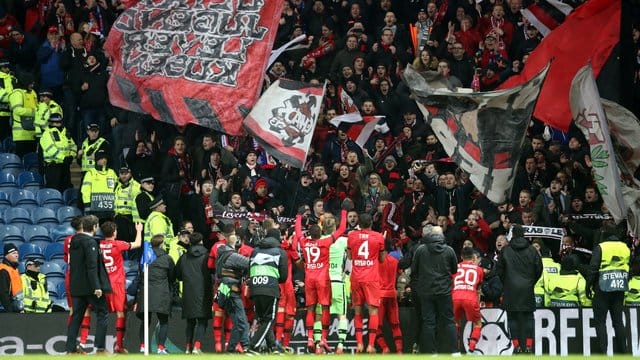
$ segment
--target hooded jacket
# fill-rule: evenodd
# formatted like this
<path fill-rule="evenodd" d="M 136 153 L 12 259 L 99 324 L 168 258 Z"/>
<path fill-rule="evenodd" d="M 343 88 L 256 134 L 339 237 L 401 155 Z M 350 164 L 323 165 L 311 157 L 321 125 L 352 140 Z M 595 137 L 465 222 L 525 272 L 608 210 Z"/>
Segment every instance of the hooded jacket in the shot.
<path fill-rule="evenodd" d="M 251 297 L 260 295 L 280 298 L 280 289 L 279 284 L 283 283 L 287 280 L 288 272 L 288 258 L 286 253 L 282 248 L 279 240 L 271 236 L 267 236 L 259 241 L 256 245 L 250 258 L 250 270 L 249 268 L 250 279 L 249 284 Z"/>
<path fill-rule="evenodd" d="M 517 237 L 512 239 L 509 245 L 503 249 L 496 266 L 496 273 L 502 279 L 504 293 L 503 296 L 503 308 L 508 311 L 535 311 L 536 307 L 534 293 L 534 287 L 542 273 L 543 267 L 541 258 L 537 251 L 530 244 L 528 240 L 523 237 Z"/>
<path fill-rule="evenodd" d="M 452 280 L 451 276 L 457 272 L 457 258 L 454 251 L 450 246 L 446 245 L 444 235 L 440 234 L 430 234 L 422 239 L 423 244 L 417 248 L 413 259 L 411 269 L 412 277 L 417 278 L 417 290 L 419 296 L 431 296 L 450 295 L 452 290 Z"/>
<path fill-rule="evenodd" d="M 101 289 L 103 293 L 110 293 L 112 289 L 110 282 L 99 248 L 99 244 L 91 235 L 84 233 L 78 233 L 72 237 L 70 242 L 69 257 L 70 271 L 70 295 L 76 297 L 85 296 L 89 296 L 93 295 L 96 289 Z"/>
<path fill-rule="evenodd" d="M 204 318 L 210 319 L 212 315 L 213 286 L 209 268 L 207 267 L 208 253 L 207 249 L 201 244 L 196 244 L 188 248 L 187 252 L 180 257 L 176 266 L 176 278 L 183 281 L 182 308 L 182 315 L 183 319 Z"/>

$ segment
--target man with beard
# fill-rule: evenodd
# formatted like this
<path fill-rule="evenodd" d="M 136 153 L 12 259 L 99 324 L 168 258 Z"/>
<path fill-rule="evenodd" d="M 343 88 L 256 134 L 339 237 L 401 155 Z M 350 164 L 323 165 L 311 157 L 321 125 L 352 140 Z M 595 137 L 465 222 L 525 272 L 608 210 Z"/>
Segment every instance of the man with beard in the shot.
<path fill-rule="evenodd" d="M 562 189 L 562 182 L 558 179 L 552 179 L 549 187 L 543 190 L 537 198 L 534 208 L 535 216 L 543 226 L 547 226 L 554 227 L 559 226 L 560 220 L 560 215 L 568 212 L 569 208 L 569 197 Z"/>
<path fill-rule="evenodd" d="M 432 193 L 434 194 L 436 206 L 436 210 L 438 214 L 449 214 L 452 206 L 455 206 L 454 214 L 455 222 L 461 222 L 469 212 L 468 209 L 469 199 L 473 189 L 474 189 L 474 185 L 469 181 L 462 185 L 458 185 L 455 174 L 451 172 L 444 172 L 446 176 L 444 186 L 434 186 L 432 182 L 431 183 L 421 171 L 417 175 Z"/>
<path fill-rule="evenodd" d="M 518 202 L 518 198 L 515 197 L 519 195 L 521 190 L 525 189 L 529 191 L 532 198 L 537 197 L 543 185 L 542 182 L 542 175 L 538 170 L 535 158 L 531 155 L 524 160 L 524 167 L 516 176 L 514 182 L 511 201 L 514 203 Z"/>
<path fill-rule="evenodd" d="M 352 140 L 348 136 L 346 132 L 347 128 L 341 125 L 338 129 L 337 134 L 330 140 L 326 143 L 322 154 L 322 158 L 326 167 L 331 169 L 338 170 L 341 163 L 347 161 L 347 156 L 350 151 L 355 151 L 357 155 L 357 158 L 362 158 L 360 147 Z M 322 179 L 317 179 L 320 174 L 316 174 L 316 166 L 314 166 L 314 181 L 322 181 Z"/>
<path fill-rule="evenodd" d="M 311 207 L 312 204 L 317 195 L 317 193 L 312 187 L 313 178 L 309 172 L 303 171 L 300 175 L 300 177 L 297 184 L 293 185 L 289 188 L 296 193 L 291 197 L 291 201 L 287 207 L 289 212 L 289 216 L 294 216 L 298 208 L 305 205 Z"/>
<path fill-rule="evenodd" d="M 404 207 L 403 211 L 404 217 L 404 227 L 411 238 L 416 239 L 422 236 L 422 222 L 426 217 L 429 211 L 430 206 L 433 201 L 429 194 L 425 192 L 423 181 L 419 179 L 415 179 L 412 183 L 412 187 L 409 193 L 405 194 Z"/>
<path fill-rule="evenodd" d="M 358 37 L 355 35 L 347 35 L 345 42 L 345 47 L 341 50 L 337 52 L 334 59 L 332 64 L 330 73 L 336 75 L 338 72 L 340 70 L 347 66 L 351 67 L 356 56 L 363 56 L 363 54 L 358 47 Z"/>
<path fill-rule="evenodd" d="M 383 184 L 385 184 L 389 190 L 392 194 L 394 200 L 402 194 L 402 175 L 401 171 L 397 168 L 397 160 L 393 155 L 389 155 L 385 157 L 382 167 L 378 168 L 377 172 L 381 179 Z"/>
<path fill-rule="evenodd" d="M 452 50 L 452 55 L 449 60 L 450 68 L 450 73 L 458 79 L 459 79 L 462 84 L 462 86 L 467 88 L 471 86 L 471 84 L 474 74 L 474 67 L 472 59 L 465 53 L 464 45 L 461 42 L 457 41 L 452 45 L 451 52 Z"/>

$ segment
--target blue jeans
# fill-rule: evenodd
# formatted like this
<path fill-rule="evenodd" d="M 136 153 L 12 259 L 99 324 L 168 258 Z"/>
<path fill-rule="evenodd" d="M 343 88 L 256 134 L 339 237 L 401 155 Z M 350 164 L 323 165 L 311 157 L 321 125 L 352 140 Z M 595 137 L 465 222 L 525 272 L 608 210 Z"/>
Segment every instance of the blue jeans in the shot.
<path fill-rule="evenodd" d="M 231 318 L 233 326 L 227 348 L 227 352 L 234 352 L 237 345 L 239 343 L 247 350 L 249 343 L 249 325 L 240 294 L 232 292 L 227 298 L 218 293 L 218 302 L 219 304 Z"/>

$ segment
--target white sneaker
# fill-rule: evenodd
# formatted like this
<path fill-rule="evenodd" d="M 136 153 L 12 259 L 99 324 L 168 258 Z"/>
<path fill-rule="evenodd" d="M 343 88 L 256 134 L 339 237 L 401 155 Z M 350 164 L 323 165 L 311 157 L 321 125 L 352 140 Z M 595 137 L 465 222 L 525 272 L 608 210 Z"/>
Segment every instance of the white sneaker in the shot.
<path fill-rule="evenodd" d="M 158 349 L 157 352 L 157 354 L 162 355 L 168 355 L 168 353 L 166 349 Z"/>

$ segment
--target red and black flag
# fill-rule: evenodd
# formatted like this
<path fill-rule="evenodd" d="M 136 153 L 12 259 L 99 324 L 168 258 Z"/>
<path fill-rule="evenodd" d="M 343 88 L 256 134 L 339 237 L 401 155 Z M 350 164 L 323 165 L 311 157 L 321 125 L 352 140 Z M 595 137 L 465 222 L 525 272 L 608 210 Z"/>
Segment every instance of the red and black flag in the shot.
<path fill-rule="evenodd" d="M 183 1 L 165 0 L 143 0 L 133 4 L 121 14 L 114 24 L 104 47 L 113 60 L 113 68 L 108 87 L 111 104 L 132 111 L 149 114 L 160 121 L 179 125 L 196 124 L 232 135 L 242 135 L 242 120 L 253 106 L 258 98 L 263 80 L 265 66 L 273 45 L 284 0 L 187 0 Z"/>
<path fill-rule="evenodd" d="M 253 136 L 263 148 L 276 158 L 285 163 L 297 168 L 303 167 L 313 134 L 324 94 L 324 85 L 311 85 L 311 84 L 285 79 L 279 79 L 271 85 L 261 97 L 248 116 L 244 119 L 243 126 L 247 132 Z"/>
<path fill-rule="evenodd" d="M 434 72 L 419 73 L 409 66 L 405 71 L 403 76 L 427 122 L 431 127 L 447 153 L 462 169 L 470 174 L 470 179 L 477 189 L 495 203 L 500 203 L 509 198 L 527 129 L 541 88 L 549 68 L 549 65 L 529 81 L 519 86 L 506 90 L 488 92 L 468 93 L 451 92 L 446 84 L 447 80 L 441 74 Z"/>

